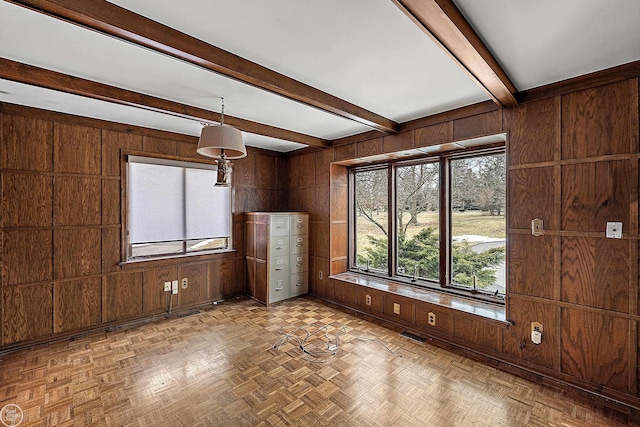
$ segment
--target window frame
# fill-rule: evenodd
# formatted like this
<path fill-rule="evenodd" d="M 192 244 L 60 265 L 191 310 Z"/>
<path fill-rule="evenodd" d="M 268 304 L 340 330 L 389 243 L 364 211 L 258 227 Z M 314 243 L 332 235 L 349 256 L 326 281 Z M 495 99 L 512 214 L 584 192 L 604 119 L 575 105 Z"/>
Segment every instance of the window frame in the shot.
<path fill-rule="evenodd" d="M 225 248 L 196 250 L 188 250 L 188 245 L 192 242 L 203 239 L 186 239 L 172 241 L 180 244 L 181 248 L 180 252 L 175 252 L 133 257 L 129 231 L 130 226 L 129 209 L 129 168 L 130 158 L 144 159 L 143 163 L 147 163 L 159 165 L 176 166 L 195 169 L 203 169 L 217 171 L 216 163 L 205 159 L 189 158 L 136 151 L 122 150 L 121 155 L 121 216 L 122 220 L 121 227 L 121 260 L 120 265 L 134 264 L 138 263 L 215 254 L 233 252 L 233 187 L 229 187 L 229 211 L 228 215 L 229 227 L 229 237 Z M 201 167 L 192 167 L 199 164 Z M 186 214 L 184 220 L 186 221 Z"/>
<path fill-rule="evenodd" d="M 497 294 L 479 289 L 474 289 L 451 282 L 452 270 L 452 215 L 451 160 L 480 157 L 501 154 L 506 155 L 506 143 L 499 143 L 458 150 L 435 153 L 407 159 L 393 159 L 364 166 L 355 165 L 348 170 L 349 195 L 348 206 L 348 227 L 349 231 L 348 270 L 427 289 L 464 296 L 504 305 L 508 292 L 507 277 L 505 277 L 505 294 Z M 440 263 L 438 282 L 419 277 L 415 282 L 411 280 L 411 274 L 401 274 L 397 273 L 398 261 L 398 235 L 396 177 L 398 167 L 416 165 L 426 163 L 439 163 L 439 228 L 438 232 L 439 238 Z M 356 234 L 355 225 L 357 213 L 355 203 L 355 175 L 358 171 L 387 169 L 388 185 L 388 210 L 394 214 L 388 216 L 388 263 L 387 272 L 365 271 L 357 264 L 356 249 Z M 507 176 L 508 168 L 505 160 L 505 262 L 507 256 L 508 208 L 507 192 L 508 185 Z"/>

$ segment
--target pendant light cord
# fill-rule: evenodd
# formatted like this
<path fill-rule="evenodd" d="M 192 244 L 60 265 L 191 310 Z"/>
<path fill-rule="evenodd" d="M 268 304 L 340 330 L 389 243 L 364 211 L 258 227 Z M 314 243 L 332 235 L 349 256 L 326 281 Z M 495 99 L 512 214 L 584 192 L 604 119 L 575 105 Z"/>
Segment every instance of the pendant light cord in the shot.
<path fill-rule="evenodd" d="M 224 97 L 221 97 L 221 117 L 220 126 L 223 126 L 224 122 Z M 226 149 L 222 148 L 220 150 L 220 156 L 223 161 L 226 159 L 225 150 Z M 223 171 L 227 170 L 225 168 L 227 167 L 226 163 L 223 162 L 222 169 Z"/>
<path fill-rule="evenodd" d="M 224 97 L 221 97 L 221 122 L 220 120 L 221 127 L 224 123 Z"/>

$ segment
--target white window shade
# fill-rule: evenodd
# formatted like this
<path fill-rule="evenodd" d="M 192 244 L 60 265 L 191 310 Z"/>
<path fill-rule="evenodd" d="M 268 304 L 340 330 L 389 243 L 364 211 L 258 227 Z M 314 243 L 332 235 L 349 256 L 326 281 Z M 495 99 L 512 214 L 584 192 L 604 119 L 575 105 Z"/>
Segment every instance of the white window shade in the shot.
<path fill-rule="evenodd" d="M 230 205 L 230 187 L 215 186 L 217 178 L 217 171 L 198 169 L 185 169 L 186 236 L 186 240 L 225 237 L 231 236 Z"/>
<path fill-rule="evenodd" d="M 129 238 L 131 244 L 183 240 L 184 233 L 185 215 L 183 195 L 184 183 L 184 168 L 171 166 L 129 162 L 128 191 Z"/>

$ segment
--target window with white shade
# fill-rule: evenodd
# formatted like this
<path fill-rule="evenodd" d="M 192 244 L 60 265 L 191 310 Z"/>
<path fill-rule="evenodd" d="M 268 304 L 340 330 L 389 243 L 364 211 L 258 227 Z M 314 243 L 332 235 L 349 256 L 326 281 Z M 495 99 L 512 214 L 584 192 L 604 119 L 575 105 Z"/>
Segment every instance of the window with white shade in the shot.
<path fill-rule="evenodd" d="M 127 231 L 128 243 L 127 260 L 133 260 L 151 257 L 179 255 L 200 251 L 213 251 L 226 250 L 231 247 L 231 187 L 216 186 L 217 174 L 216 166 L 202 163 L 186 162 L 136 156 L 128 156 L 127 169 Z"/>

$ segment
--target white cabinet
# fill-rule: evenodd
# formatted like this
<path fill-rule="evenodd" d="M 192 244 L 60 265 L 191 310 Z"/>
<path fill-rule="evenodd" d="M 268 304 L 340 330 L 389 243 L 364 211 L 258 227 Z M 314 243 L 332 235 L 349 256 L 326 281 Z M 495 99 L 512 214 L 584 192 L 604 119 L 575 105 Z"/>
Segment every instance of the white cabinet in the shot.
<path fill-rule="evenodd" d="M 252 298 L 267 304 L 308 293 L 309 249 L 309 215 L 305 213 L 285 213 L 247 212 L 245 216 L 245 245 L 248 275 L 249 292 Z"/>

